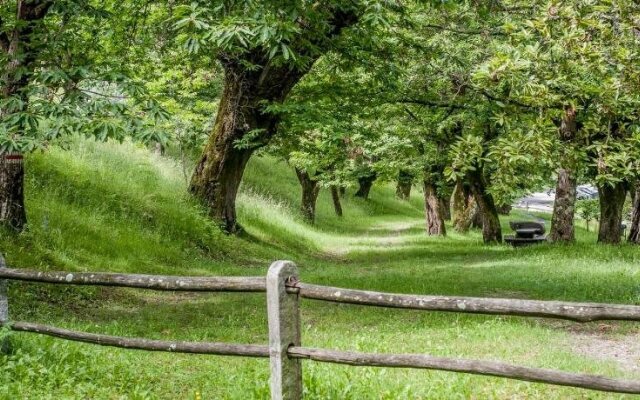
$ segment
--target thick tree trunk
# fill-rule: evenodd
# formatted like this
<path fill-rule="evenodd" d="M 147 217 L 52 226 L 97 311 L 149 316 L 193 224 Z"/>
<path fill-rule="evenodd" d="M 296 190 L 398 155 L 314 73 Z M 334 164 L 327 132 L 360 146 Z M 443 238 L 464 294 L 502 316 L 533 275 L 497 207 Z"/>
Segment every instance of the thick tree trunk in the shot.
<path fill-rule="evenodd" d="M 279 102 L 283 100 L 298 80 L 304 75 L 304 71 L 282 67 L 274 67 L 267 64 L 263 69 L 249 70 L 241 63 L 223 62 L 225 69 L 225 78 L 224 87 L 213 131 L 191 179 L 190 192 L 201 199 L 208 207 L 210 216 L 219 223 L 225 232 L 234 233 L 241 229 L 237 223 L 235 206 L 238 189 L 248 160 L 256 149 L 266 144 L 275 132 L 279 120 L 277 116 L 263 112 L 263 101 Z M 242 148 L 238 148 L 238 141 L 247 137 L 251 134 L 251 144 L 244 144 Z"/>
<path fill-rule="evenodd" d="M 628 239 L 627 239 L 629 243 L 640 244 L 640 183 L 636 183 L 635 191 L 632 191 L 633 207 Z"/>
<path fill-rule="evenodd" d="M 296 168 L 296 173 L 302 189 L 301 210 L 303 217 L 309 222 L 313 223 L 315 219 L 316 204 L 320 189 L 317 181 L 315 180 L 305 171 L 300 170 Z"/>
<path fill-rule="evenodd" d="M 482 217 L 477 204 L 471 192 L 470 187 L 461 180 L 458 180 L 453 192 L 451 204 L 453 211 L 452 221 L 454 228 L 457 232 L 464 233 L 468 232 L 471 227 L 478 228 L 482 228 Z"/>
<path fill-rule="evenodd" d="M 3 67 L 0 79 L 0 91 L 1 99 L 5 101 L 12 97 L 21 99 L 21 111 L 27 111 L 28 95 L 24 90 L 32 79 L 33 72 L 37 65 L 37 57 L 44 42 L 33 34 L 39 31 L 43 21 L 54 1 L 18 1 L 15 8 L 17 21 L 9 26 L 4 26 L 0 35 L 0 53 L 3 59 Z M 7 227 L 17 232 L 22 231 L 27 223 L 24 201 L 24 166 L 21 154 L 0 154 L 0 225 Z M 0 118 L 6 119 L 9 111 L 5 109 L 0 109 Z"/>
<path fill-rule="evenodd" d="M 22 231 L 26 225 L 27 221 L 24 203 L 24 169 L 23 158 L 21 154 L 13 153 L 0 154 L 0 225 L 18 232 Z"/>
<path fill-rule="evenodd" d="M 482 170 L 471 171 L 467 176 L 467 179 L 470 184 L 473 195 L 478 206 L 479 211 L 482 217 L 482 225 L 483 241 L 486 243 L 502 243 L 502 233 L 498 214 L 493 197 L 487 190 L 487 185 Z"/>
<path fill-rule="evenodd" d="M 467 233 L 471 227 L 478 228 L 482 228 L 482 220 L 478 205 L 473 196 L 471 196 L 467 199 L 469 200 L 461 217 L 461 218 L 455 226 L 455 230 L 460 233 Z"/>
<path fill-rule="evenodd" d="M 464 186 L 461 180 L 457 180 L 456 184 L 454 188 L 451 201 L 452 217 L 452 223 L 455 229 L 458 230 L 458 225 L 462 222 L 467 204 L 467 194 L 465 193 Z"/>
<path fill-rule="evenodd" d="M 337 216 L 341 217 L 343 216 L 343 212 L 341 204 L 339 189 L 335 186 L 331 186 L 330 190 L 334 207 L 334 210 Z"/>
<path fill-rule="evenodd" d="M 570 171 L 562 168 L 558 170 L 558 180 L 556 184 L 556 196 L 553 205 L 553 214 L 551 218 L 551 230 L 549 233 L 549 240 L 553 242 L 573 242 L 575 239 L 575 231 L 573 222 L 575 217 L 576 209 L 576 189 L 578 184 L 576 179 Z"/>
<path fill-rule="evenodd" d="M 400 170 L 398 176 L 396 190 L 396 195 L 399 199 L 404 200 L 409 200 L 413 181 L 414 177 L 409 173 L 403 170 Z"/>
<path fill-rule="evenodd" d="M 439 196 L 440 208 L 442 212 L 443 219 L 446 221 L 451 221 L 452 218 L 450 204 L 450 197 L 443 196 Z"/>
<path fill-rule="evenodd" d="M 364 199 L 368 199 L 371 188 L 374 182 L 377 178 L 377 173 L 373 172 L 368 175 L 358 178 L 359 187 L 355 195 L 356 196 Z"/>
<path fill-rule="evenodd" d="M 562 159 L 558 173 L 553 211 L 550 231 L 548 237 L 551 242 L 571 242 L 575 241 L 575 232 L 574 225 L 577 182 L 575 174 L 568 161 Z M 570 106 L 565 106 L 564 113 L 558 131 L 561 140 L 568 144 L 574 141 L 578 130 L 576 110 Z"/>
<path fill-rule="evenodd" d="M 619 244 L 623 233 L 621 228 L 624 203 L 626 198 L 627 190 L 626 183 L 622 182 L 612 186 L 607 184 L 598 186 L 600 210 L 600 220 L 598 238 L 598 243 Z"/>
<path fill-rule="evenodd" d="M 441 206 L 441 202 L 437 195 L 437 188 L 429 181 L 425 180 L 423 183 L 424 193 L 425 212 L 427 232 L 429 236 L 446 236 L 446 229 Z"/>
<path fill-rule="evenodd" d="M 475 205 L 476 206 L 472 209 L 472 213 L 470 215 L 471 221 L 470 219 L 471 227 L 477 229 L 482 229 L 483 227 L 483 217 L 479 207 L 477 203 L 473 197 L 472 196 L 472 200 Z"/>
<path fill-rule="evenodd" d="M 571 171 L 562 168 L 558 170 L 557 184 L 555 194 L 554 206 L 549 236 L 549 240 L 553 242 L 573 242 L 575 239 L 574 220 L 575 216 L 575 209 L 577 186 L 577 180 Z"/>

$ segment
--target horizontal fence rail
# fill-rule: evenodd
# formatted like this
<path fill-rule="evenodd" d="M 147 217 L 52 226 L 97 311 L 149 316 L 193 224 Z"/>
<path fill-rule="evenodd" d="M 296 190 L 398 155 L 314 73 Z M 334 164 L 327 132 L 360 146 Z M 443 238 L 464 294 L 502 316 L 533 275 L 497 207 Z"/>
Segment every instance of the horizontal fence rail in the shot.
<path fill-rule="evenodd" d="M 287 290 L 303 298 L 349 304 L 431 311 L 551 318 L 570 320 L 578 322 L 588 322 L 605 320 L 640 321 L 640 306 L 617 304 L 587 303 L 496 298 L 484 298 L 453 296 L 435 296 L 389 293 L 324 286 L 293 281 L 287 283 Z M 56 284 L 122 287 L 166 291 L 221 292 L 266 292 L 266 282 L 264 277 L 187 277 L 159 275 L 100 273 L 47 272 L 35 270 L 0 268 L 0 279 Z"/>
<path fill-rule="evenodd" d="M 431 296 L 388 293 L 340 288 L 301 283 L 292 283 L 290 287 L 299 289 L 300 296 L 304 298 L 334 302 L 383 307 L 450 312 L 533 317 L 541 317 L 572 320 L 578 322 L 587 322 L 603 320 L 615 320 L 640 321 L 640 306 L 626 305 L 548 301 L 492 298 L 457 297 L 453 296 Z"/>
<path fill-rule="evenodd" d="M 447 296 L 433 296 L 389 293 L 314 285 L 299 282 L 296 265 L 285 260 L 273 263 L 266 277 L 189 277 L 154 275 L 103 273 L 47 272 L 33 270 L 4 268 L 4 262 L 0 255 L 0 325 L 14 331 L 36 333 L 63 339 L 106 346 L 150 351 L 269 358 L 271 366 L 271 399 L 299 399 L 302 395 L 301 359 L 358 366 L 430 369 L 499 377 L 610 392 L 640 394 L 640 382 L 591 375 L 512 365 L 502 362 L 438 357 L 418 354 L 377 354 L 346 351 L 308 348 L 300 345 L 299 298 L 369 306 L 448 312 L 554 318 L 583 322 L 607 320 L 640 321 L 640 306 L 630 305 Z M 36 323 L 9 321 L 5 280 L 12 280 L 54 284 L 123 287 L 154 290 L 208 292 L 266 292 L 269 327 L 269 345 L 154 340 L 143 338 L 130 338 L 75 331 Z"/>
<path fill-rule="evenodd" d="M 256 357 L 269 357 L 269 351 L 267 345 L 241 344 L 234 344 L 211 342 L 195 342 L 155 340 L 140 338 L 131 338 L 98 334 L 76 331 L 45 325 L 27 322 L 13 322 L 11 323 L 0 323 L 0 326 L 5 326 L 14 331 L 29 332 L 68 340 L 94 344 L 103 346 L 163 352 L 202 354 L 235 356 Z"/>
<path fill-rule="evenodd" d="M 404 368 L 415 368 L 456 372 L 507 378 L 610 392 L 640 394 L 640 382 L 609 378 L 596 375 L 570 373 L 545 369 L 517 366 L 502 362 L 447 358 L 416 354 L 377 354 L 290 346 L 287 350 L 287 356 L 296 359 L 306 359 L 319 362 L 342 364 L 357 366 Z M 110 347 L 162 352 L 266 358 L 270 356 L 268 345 L 238 344 L 207 342 L 168 341 L 105 335 L 69 330 L 46 325 L 23 322 L 14 322 L 6 325 L 10 330 L 35 333 L 72 341 L 76 341 Z"/>
<path fill-rule="evenodd" d="M 501 362 L 446 358 L 417 354 L 376 354 L 297 347 L 291 347 L 288 352 L 291 357 L 307 359 L 314 361 L 361 366 L 404 368 L 415 368 L 448 371 L 507 378 L 527 381 L 582 388 L 601 391 L 634 394 L 640 394 L 640 381 L 632 381 L 610 378 L 594 375 L 572 373 L 536 368 L 517 366 Z"/>
<path fill-rule="evenodd" d="M 22 281 L 56 284 L 98 286 L 124 287 L 164 291 L 221 292 L 264 292 L 266 288 L 264 277 L 189 277 L 158 275 L 103 273 L 52 272 L 23 269 L 18 269 L 2 268 L 0 272 L 0 279 L 6 279 Z"/>

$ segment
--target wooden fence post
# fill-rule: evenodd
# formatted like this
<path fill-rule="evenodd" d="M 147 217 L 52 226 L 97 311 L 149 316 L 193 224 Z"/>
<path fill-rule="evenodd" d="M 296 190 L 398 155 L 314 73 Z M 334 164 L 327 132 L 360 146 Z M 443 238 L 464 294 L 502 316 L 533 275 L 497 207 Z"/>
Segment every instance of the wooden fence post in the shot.
<path fill-rule="evenodd" d="M 298 293 L 286 293 L 286 283 L 297 281 L 298 273 L 296 265 L 289 261 L 275 261 L 269 268 L 266 281 L 269 335 L 270 371 L 271 400 L 298 400 L 302 398 L 302 381 L 301 360 L 289 358 L 287 351 L 290 346 L 300 346 L 301 342 L 299 308 Z"/>
<path fill-rule="evenodd" d="M 0 324 L 3 324 L 9 321 L 8 297 L 7 286 L 7 281 L 3 279 L 0 279 Z M 5 353 L 9 351 L 9 343 L 7 339 L 0 338 L 0 353 Z M 4 257 L 0 253 L 0 269 L 6 268 Z"/>

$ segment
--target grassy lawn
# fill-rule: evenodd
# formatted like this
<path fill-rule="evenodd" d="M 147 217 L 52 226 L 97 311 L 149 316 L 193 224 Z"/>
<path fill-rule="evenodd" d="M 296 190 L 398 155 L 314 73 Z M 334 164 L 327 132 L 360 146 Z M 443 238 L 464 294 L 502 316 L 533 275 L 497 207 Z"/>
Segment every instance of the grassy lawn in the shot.
<path fill-rule="evenodd" d="M 317 224 L 312 227 L 301 221 L 298 211 L 299 188 L 293 172 L 283 163 L 264 157 L 252 159 L 240 197 L 239 215 L 246 232 L 240 239 L 221 235 L 187 194 L 181 168 L 170 159 L 160 159 L 133 145 L 99 144 L 79 140 L 69 152 L 53 149 L 48 153 L 32 155 L 27 161 L 30 231 L 17 238 L 2 238 L 1 249 L 11 266 L 56 270 L 131 272 L 200 275 L 264 275 L 271 261 L 288 258 L 298 263 L 303 281 L 391 292 L 586 301 L 640 304 L 640 250 L 630 246 L 595 246 L 595 235 L 579 228 L 577 245 L 569 247 L 548 245 L 519 249 L 502 246 L 484 247 L 478 232 L 462 235 L 451 232 L 446 239 L 424 236 L 420 194 L 415 189 L 410 202 L 395 201 L 393 187 L 376 186 L 369 202 L 345 196 L 343 218 L 334 217 L 328 192 L 323 191 L 318 202 Z M 563 321 L 394 310 L 306 301 L 302 302 L 303 342 L 305 346 L 374 352 L 401 352 L 507 361 L 523 365 L 640 379 L 640 324 L 608 323 L 577 324 Z M 14 353 L 0 357 L 0 398 L 7 399 L 148 399 L 231 399 L 268 398 L 268 361 L 227 357 L 146 353 L 73 343 L 27 334 L 11 334 Z M 152 338 L 262 343 L 267 341 L 266 305 L 263 294 L 216 294 L 160 293 L 108 288 L 58 287 L 14 283 L 10 286 L 11 318 L 101 333 Z M 442 372 L 348 367 L 308 362 L 303 363 L 306 399 L 525 399 L 618 399 L 624 396 L 500 379 Z M 506 231 L 509 219 L 528 218 L 524 213 L 502 219 Z"/>

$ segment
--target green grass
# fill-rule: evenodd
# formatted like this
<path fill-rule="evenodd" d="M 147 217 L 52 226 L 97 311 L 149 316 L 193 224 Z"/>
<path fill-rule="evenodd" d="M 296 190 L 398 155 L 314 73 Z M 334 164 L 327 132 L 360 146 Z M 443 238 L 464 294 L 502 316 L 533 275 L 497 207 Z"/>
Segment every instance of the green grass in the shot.
<path fill-rule="evenodd" d="M 252 159 L 239 198 L 239 218 L 247 233 L 239 238 L 223 236 L 188 195 L 182 171 L 171 159 L 157 157 L 136 146 L 77 141 L 69 152 L 56 149 L 29 157 L 27 191 L 30 231 L 16 238 L 3 235 L 2 250 L 11 266 L 54 270 L 131 272 L 200 275 L 264 275 L 273 259 L 292 259 L 299 265 L 303 281 L 339 286 L 408 293 L 552 299 L 640 304 L 640 250 L 630 246 L 596 246 L 594 234 L 578 228 L 578 243 L 573 246 L 544 245 L 517 250 L 506 246 L 483 246 L 479 232 L 462 235 L 451 232 L 446 239 L 424 236 L 420 194 L 415 191 L 410 202 L 395 201 L 392 186 L 375 185 L 370 202 L 352 198 L 353 188 L 344 200 L 345 217 L 335 217 L 327 191 L 319 197 L 316 226 L 305 225 L 298 212 L 299 186 L 290 167 L 266 156 Z M 577 352 L 575 343 L 585 335 L 597 339 L 623 341 L 639 337 L 639 324 L 621 323 L 578 324 L 548 320 L 391 310 L 306 301 L 302 301 L 303 343 L 308 346 L 376 352 L 402 352 L 509 361 L 524 365 L 639 379 L 640 371 L 621 368 L 614 360 Z M 11 334 L 14 353 L 0 357 L 0 398 L 63 399 L 195 399 L 198 393 L 205 399 L 268 398 L 268 361 L 228 357 L 161 354 L 97 347 L 27 334 Z M 152 338 L 260 343 L 267 342 L 266 307 L 263 294 L 217 294 L 155 293 L 124 289 L 50 286 L 13 283 L 10 288 L 12 318 L 95 332 Z M 502 399 L 506 398 L 583 399 L 619 398 L 623 396 L 500 379 L 431 371 L 361 368 L 304 362 L 306 399 Z M 527 216 L 516 213 L 502 222 L 508 231 L 508 220 Z"/>

